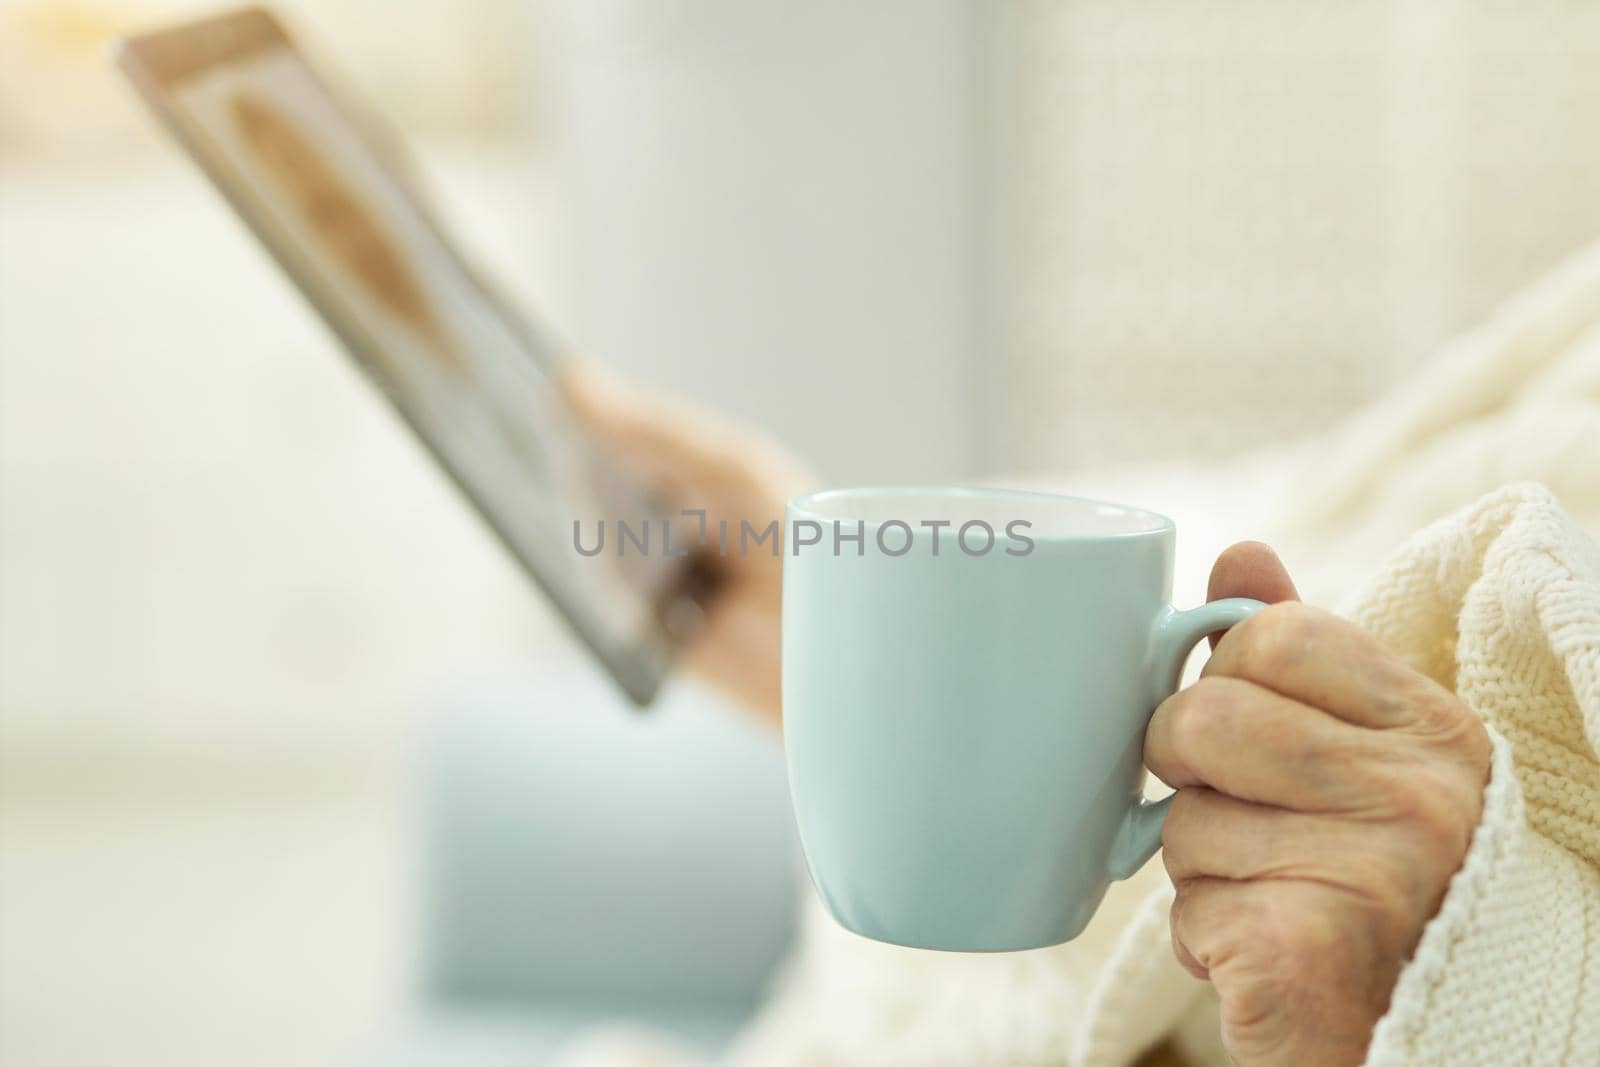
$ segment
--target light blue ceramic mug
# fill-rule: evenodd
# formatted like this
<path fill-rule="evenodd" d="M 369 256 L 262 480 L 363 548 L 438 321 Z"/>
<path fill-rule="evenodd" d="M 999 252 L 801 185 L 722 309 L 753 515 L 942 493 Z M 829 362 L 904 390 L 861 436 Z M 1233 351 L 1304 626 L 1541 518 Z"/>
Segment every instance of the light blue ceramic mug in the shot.
<path fill-rule="evenodd" d="M 877 940 L 914 947 L 969 951 L 1023 950 L 1065 942 L 1083 930 L 1112 880 L 1128 877 L 1157 851 L 1166 802 L 1143 801 L 1142 737 L 1154 708 L 1178 683 L 1183 662 L 1198 639 L 1243 620 L 1263 605 L 1250 599 L 1220 600 L 1186 612 L 1169 606 L 1176 529 L 1170 520 L 1152 512 L 1089 500 L 1026 492 L 943 488 L 835 489 L 796 498 L 788 504 L 783 582 L 783 714 L 792 796 L 813 884 L 834 916 L 847 928 Z"/>

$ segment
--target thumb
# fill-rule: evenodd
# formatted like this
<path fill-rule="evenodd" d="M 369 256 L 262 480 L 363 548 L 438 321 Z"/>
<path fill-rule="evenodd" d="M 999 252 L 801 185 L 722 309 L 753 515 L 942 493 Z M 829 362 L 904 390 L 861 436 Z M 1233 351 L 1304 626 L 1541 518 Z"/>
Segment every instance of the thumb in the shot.
<path fill-rule="evenodd" d="M 1247 541 L 1232 545 L 1221 553 L 1212 568 L 1208 585 L 1208 601 L 1232 597 L 1248 597 L 1268 603 L 1300 599 L 1297 589 L 1279 557 L 1269 546 L 1261 542 Z M 1211 637 L 1213 647 L 1219 638 L 1219 634 Z"/>

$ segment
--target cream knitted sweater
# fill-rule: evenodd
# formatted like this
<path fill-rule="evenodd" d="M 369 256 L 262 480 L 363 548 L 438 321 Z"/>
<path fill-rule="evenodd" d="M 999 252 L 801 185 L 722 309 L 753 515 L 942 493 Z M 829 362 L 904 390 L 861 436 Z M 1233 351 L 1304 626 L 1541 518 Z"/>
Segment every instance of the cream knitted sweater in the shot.
<path fill-rule="evenodd" d="M 1600 1064 L 1600 671 L 1600 548 L 1571 523 L 1544 489 L 1524 484 L 1492 494 L 1467 511 L 1428 528 L 1395 557 L 1364 595 L 1353 617 L 1421 670 L 1448 686 L 1484 718 L 1495 744 L 1483 819 L 1461 870 L 1394 991 L 1389 1012 L 1375 1032 L 1367 1062 L 1374 1065 L 1415 1063 Z"/>

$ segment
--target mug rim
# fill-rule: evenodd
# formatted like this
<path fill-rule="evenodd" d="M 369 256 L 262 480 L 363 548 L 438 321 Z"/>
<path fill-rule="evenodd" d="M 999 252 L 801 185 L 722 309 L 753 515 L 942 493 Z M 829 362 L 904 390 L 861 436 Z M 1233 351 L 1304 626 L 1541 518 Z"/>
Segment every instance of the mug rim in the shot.
<path fill-rule="evenodd" d="M 1114 511 L 1123 516 L 1143 518 L 1148 524 L 1146 528 L 1096 533 L 1076 533 L 1034 534 L 1038 538 L 1051 541 L 1086 541 L 1129 540 L 1164 536 L 1175 532 L 1177 526 L 1170 517 L 1150 509 L 1087 497 L 1024 489 L 954 485 L 864 485 L 814 490 L 791 497 L 785 505 L 790 514 L 817 521 L 831 522 L 845 517 L 835 514 L 826 514 L 818 507 L 833 499 L 858 499 L 874 497 L 962 497 L 994 502 L 1011 500 L 1037 505 L 1068 505 Z M 867 527 L 875 528 L 890 520 L 861 519 Z"/>

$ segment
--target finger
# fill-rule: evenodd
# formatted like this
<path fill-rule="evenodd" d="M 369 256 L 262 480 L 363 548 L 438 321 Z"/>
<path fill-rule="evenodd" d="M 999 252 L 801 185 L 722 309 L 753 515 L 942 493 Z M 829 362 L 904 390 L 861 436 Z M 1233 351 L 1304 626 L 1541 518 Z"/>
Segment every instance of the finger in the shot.
<path fill-rule="evenodd" d="M 561 392 L 580 421 L 629 462 L 671 488 L 680 499 L 718 493 L 741 504 L 759 501 L 762 506 L 747 518 L 767 521 L 773 503 L 781 514 L 783 501 L 814 486 L 816 478 L 778 443 L 709 409 L 676 398 L 649 393 L 595 367 L 571 362 L 558 379 Z"/>
<path fill-rule="evenodd" d="M 1183 883 L 1176 894 L 1170 912 L 1170 930 L 1175 952 L 1180 962 L 1197 978 L 1210 979 L 1212 969 L 1225 963 L 1234 954 L 1234 946 L 1250 936 L 1255 900 L 1262 891 L 1258 884 L 1220 879 L 1195 879 Z"/>
<path fill-rule="evenodd" d="M 1222 1038 L 1234 1063 L 1319 1064 L 1354 1062 L 1370 1039 L 1373 1019 L 1382 1014 L 1395 971 L 1379 958 L 1383 950 L 1369 937 L 1350 937 L 1350 927 L 1330 912 L 1328 889 L 1313 883 L 1283 883 L 1196 879 L 1180 887 L 1170 912 L 1173 943 L 1214 986 L 1222 1003 Z M 1384 976 L 1372 981 L 1352 981 L 1352 976 Z"/>
<path fill-rule="evenodd" d="M 1232 628 L 1223 636 L 1202 671 L 1202 676 L 1232 677 L 1248 681 L 1357 725 L 1384 728 L 1406 725 L 1449 698 L 1446 691 L 1395 656 L 1366 631 L 1328 612 L 1297 603 L 1274 604 Z"/>
<path fill-rule="evenodd" d="M 1176 904 L 1169 918 L 1169 930 L 1174 954 L 1181 966 L 1192 976 L 1203 981 L 1208 980 L 1209 972 L 1193 955 L 1188 948 L 1180 939 L 1177 932 L 1175 920 Z"/>
<path fill-rule="evenodd" d="M 652 396 L 615 376 L 591 366 L 571 364 L 557 378 L 563 396 L 576 417 L 610 447 L 645 468 L 677 471 L 681 480 L 686 471 L 701 475 L 731 473 L 738 453 L 737 443 L 715 417 L 673 398 Z"/>
<path fill-rule="evenodd" d="M 1247 801 L 1305 812 L 1355 811 L 1361 808 L 1371 788 L 1363 769 L 1382 765 L 1375 751 L 1383 738 L 1257 685 L 1237 678 L 1207 676 L 1163 701 L 1154 714 L 1145 737 L 1144 760 L 1152 773 L 1178 790 L 1201 786 Z"/>
<path fill-rule="evenodd" d="M 704 624 L 682 651 L 684 666 L 736 698 L 744 706 L 757 709 L 771 709 L 775 717 L 781 705 L 780 668 L 781 640 L 777 616 L 768 607 L 749 598 L 731 598 L 720 601 L 716 611 L 708 614 Z"/>
<path fill-rule="evenodd" d="M 1213 566 L 1208 585 L 1207 600 L 1215 600 L 1236 597 L 1252 598 L 1270 604 L 1288 600 L 1299 600 L 1299 594 L 1285 567 L 1273 549 L 1261 542 L 1247 541 L 1234 544 L 1220 554 Z M 1210 646 L 1214 649 L 1223 634 L 1210 635 Z"/>
<path fill-rule="evenodd" d="M 1370 831 L 1361 824 L 1254 803 L 1199 786 L 1178 791 L 1163 823 L 1163 861 L 1174 885 L 1198 878 L 1251 880 L 1325 877 L 1328 856 L 1360 856 L 1366 853 Z"/>

